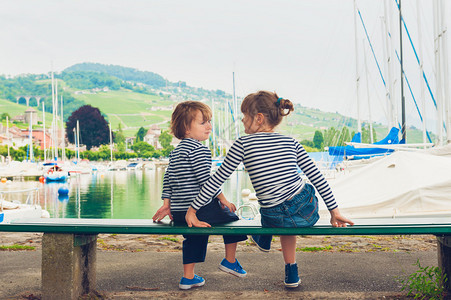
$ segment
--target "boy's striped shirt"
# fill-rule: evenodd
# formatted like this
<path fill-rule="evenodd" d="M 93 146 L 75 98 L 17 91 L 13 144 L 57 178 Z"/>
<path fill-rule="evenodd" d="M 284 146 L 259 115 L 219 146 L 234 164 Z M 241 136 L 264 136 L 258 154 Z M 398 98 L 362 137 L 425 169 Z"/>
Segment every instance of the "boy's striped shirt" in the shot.
<path fill-rule="evenodd" d="M 169 164 L 164 176 L 163 183 L 162 199 L 166 198 L 170 199 L 171 211 L 186 211 L 190 206 L 195 198 L 199 193 L 202 186 L 210 177 L 211 167 L 212 162 L 210 150 L 198 141 L 194 139 L 188 138 L 182 140 L 178 146 L 171 152 L 169 159 Z M 222 191 L 218 187 L 204 203 L 207 204 Z"/>
<path fill-rule="evenodd" d="M 317 190 L 324 201 L 328 209 L 331 210 L 337 207 L 333 194 L 326 180 L 302 146 L 293 138 L 276 133 L 257 133 L 243 136 L 236 140 L 229 151 L 223 163 L 211 178 L 205 183 L 199 196 L 194 201 L 191 207 L 198 209 L 208 203 L 215 192 L 236 169 L 242 161 L 247 170 L 261 207 L 267 208 L 275 206 L 291 198 L 300 192 L 305 184 L 297 170 L 298 165 Z"/>

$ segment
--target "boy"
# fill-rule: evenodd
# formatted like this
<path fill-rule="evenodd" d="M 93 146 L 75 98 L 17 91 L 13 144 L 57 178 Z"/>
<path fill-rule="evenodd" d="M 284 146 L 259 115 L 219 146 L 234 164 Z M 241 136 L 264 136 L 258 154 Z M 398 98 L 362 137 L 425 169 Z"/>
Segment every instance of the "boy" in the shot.
<path fill-rule="evenodd" d="M 153 217 L 153 221 L 159 221 L 168 215 L 175 223 L 186 224 L 185 217 L 187 211 L 193 201 L 200 191 L 203 184 L 210 178 L 211 166 L 211 152 L 200 142 L 208 139 L 212 129 L 211 120 L 212 113 L 209 107 L 201 102 L 193 101 L 187 101 L 178 104 L 172 115 L 171 122 L 171 131 L 181 142 L 171 153 L 168 167 L 164 176 L 162 197 L 164 204 Z M 184 274 L 179 284 L 179 289 L 189 289 L 193 287 L 204 285 L 205 279 L 195 274 L 194 269 L 196 263 L 205 261 L 208 241 L 208 235 L 184 235 L 183 248 L 183 264 Z M 238 220 L 237 216 L 233 213 L 236 209 L 235 205 L 227 201 L 223 193 L 219 189 L 201 210 L 197 211 L 198 223 L 195 225 L 216 224 Z M 225 250 L 225 257 L 219 265 L 219 269 L 239 277 L 246 277 L 246 272 L 235 257 L 237 242 L 247 240 L 247 235 L 224 236 Z"/>

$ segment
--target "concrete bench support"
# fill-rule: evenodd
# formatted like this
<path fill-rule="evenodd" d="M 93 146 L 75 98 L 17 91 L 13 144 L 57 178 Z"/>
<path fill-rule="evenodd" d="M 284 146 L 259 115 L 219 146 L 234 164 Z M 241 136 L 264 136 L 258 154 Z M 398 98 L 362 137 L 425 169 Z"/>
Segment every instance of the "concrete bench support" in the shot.
<path fill-rule="evenodd" d="M 42 241 L 42 266 L 41 270 L 42 282 L 42 299 L 56 299 L 67 300 L 77 299 L 82 295 L 90 292 L 95 289 L 96 281 L 96 249 L 97 235 L 85 235 L 54 233 L 44 233 Z"/>

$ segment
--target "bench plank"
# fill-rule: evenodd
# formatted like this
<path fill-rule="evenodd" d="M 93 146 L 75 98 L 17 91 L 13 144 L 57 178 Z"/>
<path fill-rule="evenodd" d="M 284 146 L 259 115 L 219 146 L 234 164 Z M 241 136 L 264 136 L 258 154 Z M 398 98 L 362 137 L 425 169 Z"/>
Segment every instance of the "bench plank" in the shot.
<path fill-rule="evenodd" d="M 17 232 L 36 232 L 59 233 L 88 234 L 98 234 L 102 233 L 119 234 L 190 234 L 228 235 L 239 234 L 305 235 L 383 235 L 406 234 L 423 234 L 446 235 L 451 234 L 451 218 L 443 217 L 434 218 L 404 218 L 390 219 L 384 218 L 376 219 L 354 219 L 356 225 L 343 228 L 335 228 L 328 224 L 328 220 L 323 220 L 313 227 L 297 228 L 262 228 L 260 222 L 255 220 L 241 220 L 208 228 L 191 228 L 184 226 L 176 226 L 167 221 L 155 223 L 151 220 L 137 219 L 69 219 L 63 218 L 37 219 L 18 221 L 11 224 L 0 224 L 0 231 Z"/>

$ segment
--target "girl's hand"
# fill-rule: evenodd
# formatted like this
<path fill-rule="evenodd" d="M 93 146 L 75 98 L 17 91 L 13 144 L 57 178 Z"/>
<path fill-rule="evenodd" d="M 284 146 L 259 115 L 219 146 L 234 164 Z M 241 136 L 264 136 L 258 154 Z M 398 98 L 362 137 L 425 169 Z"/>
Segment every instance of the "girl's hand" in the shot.
<path fill-rule="evenodd" d="M 185 218 L 188 227 L 211 227 L 211 225 L 205 222 L 201 221 L 199 221 L 196 214 L 196 210 L 191 207 L 190 207 L 187 212 Z"/>
<path fill-rule="evenodd" d="M 219 198 L 220 201 L 219 201 L 222 208 L 224 209 L 226 206 L 231 212 L 235 212 L 236 211 L 236 207 L 235 205 L 224 198 Z"/>
<path fill-rule="evenodd" d="M 339 208 L 336 208 L 330 211 L 331 217 L 331 218 L 330 222 L 333 227 L 347 227 L 347 223 L 348 224 L 352 226 L 355 223 L 341 215 L 338 209 Z"/>
<path fill-rule="evenodd" d="M 152 218 L 154 222 L 158 222 L 162 220 L 165 216 L 169 216 L 169 217 L 172 221 L 173 219 L 170 209 L 170 205 L 169 198 L 167 202 L 165 198 L 165 201 L 163 205 L 159 208 Z"/>

